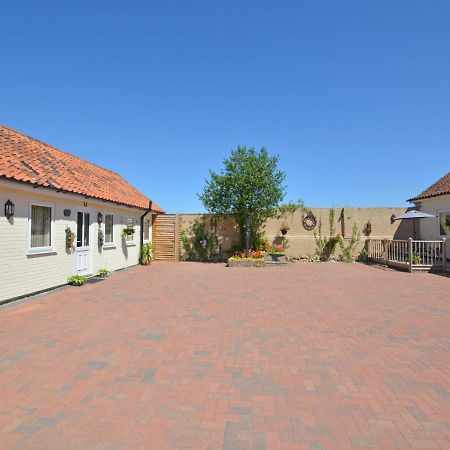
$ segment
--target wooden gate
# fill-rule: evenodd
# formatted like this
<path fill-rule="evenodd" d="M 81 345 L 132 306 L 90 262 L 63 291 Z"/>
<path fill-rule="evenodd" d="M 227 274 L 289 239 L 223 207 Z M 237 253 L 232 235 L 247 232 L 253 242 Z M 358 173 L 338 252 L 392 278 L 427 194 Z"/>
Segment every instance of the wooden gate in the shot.
<path fill-rule="evenodd" d="M 178 261 L 180 257 L 180 250 L 179 227 L 181 216 L 172 214 L 162 214 L 153 216 L 152 231 L 153 251 L 154 259 L 158 261 Z"/>

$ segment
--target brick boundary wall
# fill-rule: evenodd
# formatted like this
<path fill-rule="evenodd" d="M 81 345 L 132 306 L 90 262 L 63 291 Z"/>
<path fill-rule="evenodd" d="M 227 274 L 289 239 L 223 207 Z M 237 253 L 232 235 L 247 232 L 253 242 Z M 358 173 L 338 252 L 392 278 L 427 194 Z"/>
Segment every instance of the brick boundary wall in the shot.
<path fill-rule="evenodd" d="M 413 221 L 396 221 L 392 225 L 390 219 L 392 214 L 399 215 L 406 211 L 407 207 L 361 208 L 334 207 L 335 215 L 336 233 L 340 233 L 345 239 L 350 239 L 352 232 L 353 225 L 356 224 L 361 234 L 361 240 L 356 249 L 355 253 L 359 253 L 363 248 L 368 237 L 376 239 L 383 238 L 406 239 L 413 235 Z M 318 223 L 314 230 L 309 231 L 304 228 L 302 221 L 302 213 L 298 211 L 292 215 L 288 215 L 287 220 L 269 219 L 265 225 L 264 230 L 266 236 L 271 242 L 281 236 L 280 227 L 284 220 L 291 227 L 286 236 L 288 240 L 287 254 L 291 257 L 303 257 L 315 254 L 315 246 L 314 231 L 318 234 Z M 239 240 L 239 232 L 232 217 L 221 220 L 217 227 L 217 234 L 223 254 L 229 251 Z M 211 214 L 179 214 L 180 220 L 180 231 L 184 230 L 191 236 L 192 226 L 196 220 L 205 219 L 207 231 L 209 229 Z M 329 222 L 328 218 L 329 208 L 310 208 L 318 222 L 322 220 L 322 235 L 329 235 Z M 371 236 L 365 236 L 362 231 L 369 220 L 372 228 Z M 181 258 L 185 257 L 185 252 L 181 244 Z"/>

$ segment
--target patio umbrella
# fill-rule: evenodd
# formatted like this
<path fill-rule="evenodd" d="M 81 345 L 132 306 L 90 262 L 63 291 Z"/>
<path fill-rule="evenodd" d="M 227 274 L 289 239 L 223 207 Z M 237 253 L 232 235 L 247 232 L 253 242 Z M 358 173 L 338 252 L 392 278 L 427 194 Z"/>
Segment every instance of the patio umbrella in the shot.
<path fill-rule="evenodd" d="M 415 219 L 430 218 L 436 218 L 436 216 L 416 210 L 410 210 L 403 214 L 398 216 L 392 215 L 391 218 L 391 223 L 392 223 L 397 220 L 414 219 L 413 225 L 413 229 L 414 239 L 416 238 L 416 223 Z"/>

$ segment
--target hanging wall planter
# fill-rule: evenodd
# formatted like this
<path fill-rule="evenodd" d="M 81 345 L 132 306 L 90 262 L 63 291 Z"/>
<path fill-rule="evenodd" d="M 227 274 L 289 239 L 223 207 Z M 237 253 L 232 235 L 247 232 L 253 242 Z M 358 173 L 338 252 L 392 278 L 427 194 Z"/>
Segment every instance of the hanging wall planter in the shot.
<path fill-rule="evenodd" d="M 280 227 L 280 232 L 281 230 L 282 235 L 286 235 L 288 232 L 290 228 L 290 227 L 287 223 L 283 222 Z"/>
<path fill-rule="evenodd" d="M 103 232 L 99 227 L 98 232 L 98 245 L 99 247 L 103 246 L 104 240 L 104 234 Z"/>
<path fill-rule="evenodd" d="M 133 235 L 135 232 L 134 228 L 132 227 L 127 227 L 123 229 L 122 235 L 125 237 Z"/>
<path fill-rule="evenodd" d="M 75 237 L 75 233 L 71 231 L 71 229 L 67 226 L 65 230 L 66 242 L 66 248 L 67 250 L 71 250 L 74 246 Z"/>
<path fill-rule="evenodd" d="M 372 225 L 370 221 L 366 221 L 368 222 L 364 225 L 363 231 L 364 235 L 368 237 L 372 232 Z"/>

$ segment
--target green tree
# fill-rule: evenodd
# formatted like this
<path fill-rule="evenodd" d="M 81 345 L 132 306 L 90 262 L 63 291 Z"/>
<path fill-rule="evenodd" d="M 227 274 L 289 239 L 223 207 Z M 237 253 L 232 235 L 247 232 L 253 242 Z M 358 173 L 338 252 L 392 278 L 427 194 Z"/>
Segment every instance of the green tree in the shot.
<path fill-rule="evenodd" d="M 250 246 L 256 244 L 261 235 L 261 229 L 266 220 L 277 215 L 277 207 L 284 197 L 286 188 L 283 184 L 285 177 L 284 172 L 278 169 L 279 156 L 270 156 L 264 147 L 258 152 L 254 148 L 239 147 L 232 151 L 230 157 L 224 160 L 224 165 L 220 173 L 209 170 L 210 177 L 206 182 L 203 192 L 199 197 L 208 212 L 220 216 L 233 215 L 240 230 L 242 247 L 246 247 L 246 230 L 250 235 Z"/>

